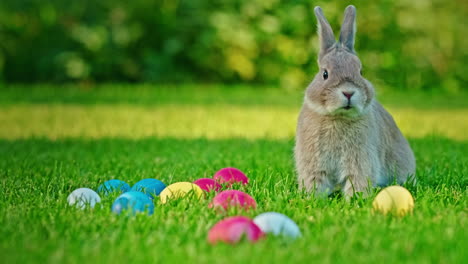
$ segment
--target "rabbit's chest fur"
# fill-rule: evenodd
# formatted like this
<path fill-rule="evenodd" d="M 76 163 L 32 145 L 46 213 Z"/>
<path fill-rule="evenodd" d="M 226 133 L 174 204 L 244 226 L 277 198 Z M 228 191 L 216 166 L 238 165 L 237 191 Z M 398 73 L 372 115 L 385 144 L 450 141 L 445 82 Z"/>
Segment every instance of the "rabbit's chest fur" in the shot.
<path fill-rule="evenodd" d="M 307 109 L 303 109 L 298 127 L 298 134 L 295 151 L 297 168 L 299 173 L 299 181 L 308 189 L 312 188 L 312 183 L 319 184 L 323 191 L 330 192 L 337 189 L 345 188 L 346 183 L 349 178 L 359 178 L 354 184 L 366 184 L 370 183 L 375 184 L 380 176 L 381 170 L 380 154 L 378 149 L 379 143 L 378 129 L 375 125 L 374 118 L 371 112 L 363 118 L 358 120 L 351 120 L 318 116 L 311 112 Z"/>

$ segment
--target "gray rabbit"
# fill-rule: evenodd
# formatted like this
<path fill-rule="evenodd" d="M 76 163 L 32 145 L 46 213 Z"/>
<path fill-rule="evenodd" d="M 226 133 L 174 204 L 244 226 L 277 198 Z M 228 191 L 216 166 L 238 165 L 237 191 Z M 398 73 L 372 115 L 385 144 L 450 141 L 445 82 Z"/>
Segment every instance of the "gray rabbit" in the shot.
<path fill-rule="evenodd" d="M 318 58 L 319 72 L 306 90 L 304 101 L 298 120 L 295 150 L 295 156 L 299 187 L 323 195 L 327 195 L 336 190 L 341 190 L 349 198 L 357 192 L 367 193 L 370 186 L 385 186 L 391 184 L 395 179 L 398 184 L 402 184 L 415 173 L 415 160 L 412 150 L 391 116 L 374 97 L 375 92 L 372 84 L 361 75 L 361 63 L 354 49 L 356 8 L 350 4 L 345 10 L 345 15 L 338 43 L 336 42 L 334 34 L 320 7 L 314 9 L 318 24 L 318 32 L 320 43 L 320 50 Z"/>

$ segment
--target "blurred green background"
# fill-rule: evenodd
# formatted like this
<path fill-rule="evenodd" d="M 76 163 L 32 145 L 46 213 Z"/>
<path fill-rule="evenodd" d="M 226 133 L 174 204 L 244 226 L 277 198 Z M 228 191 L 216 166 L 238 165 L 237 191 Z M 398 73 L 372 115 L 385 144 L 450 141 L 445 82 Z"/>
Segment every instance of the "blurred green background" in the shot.
<path fill-rule="evenodd" d="M 466 89 L 468 82 L 467 70 L 468 52 L 467 26 L 468 2 L 460 0 L 447 1 L 441 0 L 327 1 L 235 0 L 98 0 L 62 1 L 38 0 L 1 0 L 0 5 L 0 82 L 8 83 L 53 82 L 147 82 L 170 83 L 209 82 L 265 84 L 301 90 L 315 75 L 318 44 L 313 7 L 321 5 L 337 36 L 345 7 L 352 2 L 358 9 L 356 49 L 364 65 L 364 75 L 376 85 L 404 90 L 427 90 L 432 89 L 455 92 Z"/>

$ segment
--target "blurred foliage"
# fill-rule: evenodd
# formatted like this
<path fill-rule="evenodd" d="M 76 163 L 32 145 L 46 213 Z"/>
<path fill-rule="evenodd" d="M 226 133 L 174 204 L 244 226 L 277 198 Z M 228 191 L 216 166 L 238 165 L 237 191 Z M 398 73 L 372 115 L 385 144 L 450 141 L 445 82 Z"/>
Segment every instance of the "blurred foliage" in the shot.
<path fill-rule="evenodd" d="M 450 91 L 465 89 L 468 83 L 468 46 L 466 18 L 468 13 L 467 1 L 421 0 L 344 1 L 218 0 L 102 0 L 98 1 L 84 0 L 79 1 L 51 0 L 1 0 L 0 5 L 0 80 L 7 82 L 52 82 L 77 81 L 96 82 L 109 81 L 184 82 L 196 81 L 211 82 L 245 82 L 281 85 L 290 88 L 304 87 L 316 73 L 316 56 L 318 45 L 313 7 L 320 4 L 338 37 L 344 7 L 352 2 L 358 9 L 356 48 L 364 65 L 366 77 L 378 85 L 396 87 L 400 89 L 424 89 L 435 88 Z"/>

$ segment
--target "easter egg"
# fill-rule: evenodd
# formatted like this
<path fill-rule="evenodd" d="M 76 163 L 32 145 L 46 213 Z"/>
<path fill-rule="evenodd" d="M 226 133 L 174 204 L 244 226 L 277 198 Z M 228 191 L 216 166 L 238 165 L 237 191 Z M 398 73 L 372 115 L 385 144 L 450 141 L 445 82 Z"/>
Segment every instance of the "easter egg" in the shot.
<path fill-rule="evenodd" d="M 226 190 L 219 193 L 214 197 L 210 207 L 215 208 L 219 208 L 227 210 L 227 209 L 232 207 L 236 207 L 244 209 L 255 209 L 257 205 L 255 199 L 249 195 L 241 191 L 235 190 Z"/>
<path fill-rule="evenodd" d="M 244 236 L 249 242 L 255 242 L 265 236 L 261 229 L 250 219 L 246 217 L 242 216 L 235 216 L 233 217 L 225 218 L 214 225 L 209 231 L 208 235 L 208 239 L 209 243 L 214 244 L 221 242 L 232 244 L 239 243 Z"/>
<path fill-rule="evenodd" d="M 148 179 L 143 179 L 139 181 L 132 186 L 131 191 L 135 191 L 142 192 L 146 194 L 152 199 L 156 196 L 160 194 L 162 190 L 166 188 L 165 184 L 159 180 L 151 178 L 146 178 Z"/>
<path fill-rule="evenodd" d="M 94 208 L 95 204 L 100 202 L 101 200 L 100 196 L 93 190 L 88 188 L 80 188 L 75 190 L 67 197 L 67 201 L 71 206 L 75 206 L 78 208 L 83 209 L 87 207 L 88 206 L 92 208 Z"/>
<path fill-rule="evenodd" d="M 201 198 L 203 194 L 203 190 L 197 185 L 189 182 L 177 182 L 166 187 L 160 194 L 161 203 L 165 204 L 168 200 L 173 199 L 177 199 L 185 197 L 195 198 L 197 199 Z"/>
<path fill-rule="evenodd" d="M 411 194 L 408 190 L 403 187 L 399 186 L 389 186 L 380 191 L 373 201 L 373 210 L 379 212 L 385 215 L 389 214 L 397 216 L 403 216 L 408 213 L 411 213 L 414 207 L 414 202 L 413 198 Z"/>
<path fill-rule="evenodd" d="M 125 182 L 117 179 L 114 179 L 106 181 L 98 187 L 97 192 L 101 194 L 107 195 L 113 192 L 118 192 L 122 193 L 126 192 L 130 190 L 130 186 Z"/>
<path fill-rule="evenodd" d="M 236 168 L 228 167 L 229 168 L 224 168 L 218 171 L 214 174 L 213 179 L 220 183 L 221 184 L 227 184 L 227 186 L 231 186 L 233 183 L 237 183 L 238 182 L 243 184 L 247 184 L 248 183 L 248 179 L 246 175 L 243 172 Z"/>
<path fill-rule="evenodd" d="M 253 219 L 254 223 L 257 224 L 264 233 L 270 233 L 276 236 L 280 235 L 285 237 L 294 238 L 301 236 L 301 232 L 300 232 L 299 228 L 295 222 L 285 215 L 280 213 L 274 212 L 267 212 L 259 215 Z"/>
<path fill-rule="evenodd" d="M 115 214 L 120 214 L 126 211 L 128 214 L 133 215 L 137 213 L 143 212 L 147 212 L 148 215 L 152 215 L 154 211 L 154 205 L 151 199 L 145 194 L 141 192 L 130 191 L 120 195 L 114 202 L 111 208 L 112 212 L 117 213 Z"/>
<path fill-rule="evenodd" d="M 201 178 L 194 181 L 194 184 L 198 185 L 201 189 L 208 192 L 213 191 L 217 192 L 217 191 L 221 190 L 222 186 L 217 182 L 214 180 L 210 178 Z"/>

